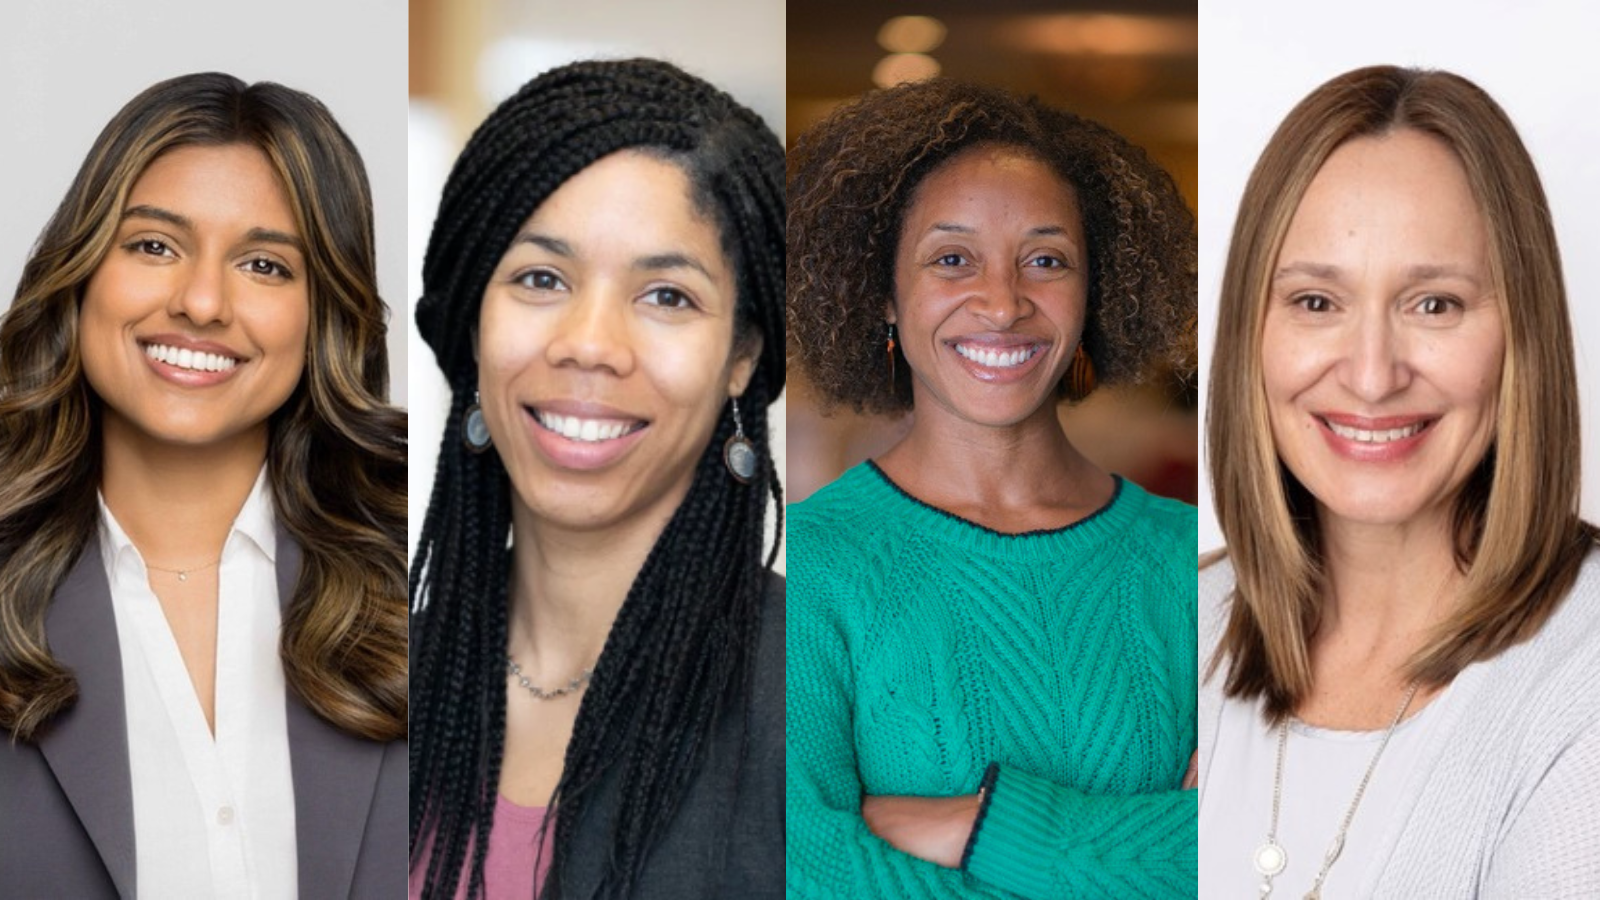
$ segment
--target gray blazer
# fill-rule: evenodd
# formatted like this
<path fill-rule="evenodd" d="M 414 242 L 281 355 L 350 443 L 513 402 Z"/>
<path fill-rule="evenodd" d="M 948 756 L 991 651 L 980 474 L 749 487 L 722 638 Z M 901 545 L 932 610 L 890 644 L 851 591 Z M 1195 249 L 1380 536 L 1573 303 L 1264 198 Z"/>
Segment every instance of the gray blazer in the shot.
<path fill-rule="evenodd" d="M 47 724 L 36 743 L 16 742 L 0 731 L 0 896 L 7 898 L 135 898 L 137 885 L 134 824 L 121 661 L 110 591 L 96 538 L 91 539 L 53 599 L 46 621 L 47 640 L 56 658 L 76 674 L 80 694 L 76 705 Z M 384 744 L 353 737 L 314 715 L 291 690 L 286 698 L 297 833 L 298 883 L 300 898 L 404 898 L 408 850 L 408 753 L 406 740 Z M 280 599 L 287 603 L 301 565 L 301 549 L 279 524 L 276 567 Z"/>

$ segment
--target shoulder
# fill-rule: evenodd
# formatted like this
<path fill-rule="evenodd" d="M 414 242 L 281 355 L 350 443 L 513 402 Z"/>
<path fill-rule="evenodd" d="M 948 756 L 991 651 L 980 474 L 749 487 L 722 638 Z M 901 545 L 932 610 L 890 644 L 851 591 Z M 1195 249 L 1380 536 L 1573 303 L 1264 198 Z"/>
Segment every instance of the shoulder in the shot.
<path fill-rule="evenodd" d="M 899 510 L 889 488 L 870 463 L 862 463 L 802 501 L 786 508 L 787 559 L 787 582 L 796 586 L 795 605 L 786 607 L 790 615 L 800 614 L 803 608 L 815 614 L 819 606 L 854 605 L 850 599 L 874 593 L 876 580 L 893 568 L 890 558 L 902 550 L 906 522 L 895 523 Z"/>
<path fill-rule="evenodd" d="M 875 519 L 871 495 L 879 478 L 872 464 L 864 462 L 850 469 L 803 500 L 786 507 L 786 521 L 791 538 L 797 542 L 826 541 L 841 528 L 855 525 Z"/>
<path fill-rule="evenodd" d="M 1118 493 L 1109 511 L 1115 511 L 1122 534 L 1122 540 L 1144 563 L 1171 566 L 1182 570 L 1185 580 L 1191 583 L 1197 545 L 1198 519 L 1196 507 L 1178 500 L 1149 493 L 1135 483 L 1119 476 Z"/>

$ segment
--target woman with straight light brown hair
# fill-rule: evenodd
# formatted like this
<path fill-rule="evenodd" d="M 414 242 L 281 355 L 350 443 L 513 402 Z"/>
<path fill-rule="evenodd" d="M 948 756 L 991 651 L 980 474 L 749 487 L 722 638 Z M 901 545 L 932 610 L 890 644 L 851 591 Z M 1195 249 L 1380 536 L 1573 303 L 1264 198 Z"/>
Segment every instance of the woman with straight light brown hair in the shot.
<path fill-rule="evenodd" d="M 388 406 L 384 307 L 377 293 L 371 198 L 361 157 L 325 107 L 309 94 L 214 73 L 183 76 L 154 85 L 129 102 L 102 131 L 32 253 L 0 330 L 0 894 L 22 897 L 385 897 L 403 892 L 407 782 L 407 651 L 403 545 L 406 459 L 405 414 Z"/>
<path fill-rule="evenodd" d="M 1506 114 L 1482 89 L 1451 73 L 1373 66 L 1321 85 L 1292 111 L 1263 151 L 1241 202 L 1223 281 L 1208 421 L 1211 474 L 1227 550 L 1202 565 L 1200 750 L 1201 897 L 1288 893 L 1333 897 L 1586 897 L 1600 895 L 1600 564 L 1594 527 L 1579 519 L 1579 425 L 1573 348 L 1556 239 L 1538 174 Z"/>

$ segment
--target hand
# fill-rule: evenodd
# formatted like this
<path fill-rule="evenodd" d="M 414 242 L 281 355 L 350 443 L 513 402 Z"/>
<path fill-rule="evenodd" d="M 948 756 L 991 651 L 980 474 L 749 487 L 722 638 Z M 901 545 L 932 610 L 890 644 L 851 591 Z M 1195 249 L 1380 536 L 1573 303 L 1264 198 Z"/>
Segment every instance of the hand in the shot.
<path fill-rule="evenodd" d="M 1195 751 L 1192 755 L 1186 774 L 1182 782 L 1182 789 L 1187 790 L 1196 789 L 1198 785 L 1198 751 Z"/>
<path fill-rule="evenodd" d="M 861 812 L 863 819 L 873 833 L 900 851 L 947 868 L 960 868 L 962 855 L 975 825 L 980 805 L 977 794 L 945 798 L 929 798 L 898 796 L 864 796 Z"/>

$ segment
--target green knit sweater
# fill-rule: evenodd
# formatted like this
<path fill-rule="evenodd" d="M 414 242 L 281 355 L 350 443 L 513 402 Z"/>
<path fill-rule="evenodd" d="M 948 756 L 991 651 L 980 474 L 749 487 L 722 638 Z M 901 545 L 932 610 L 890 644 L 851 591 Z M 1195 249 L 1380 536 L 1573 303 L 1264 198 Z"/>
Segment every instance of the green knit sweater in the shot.
<path fill-rule="evenodd" d="M 1081 898 L 1194 897 L 1196 890 L 1196 793 L 1179 789 L 1196 741 L 1196 510 L 1121 480 L 1110 504 L 1064 530 L 1003 535 L 923 504 L 907 495 L 868 462 L 788 510 L 786 878 L 790 898 Z M 983 783 L 989 788 L 961 870 L 943 868 L 902 853 L 871 834 L 859 813 L 863 795 L 973 795 Z"/>

